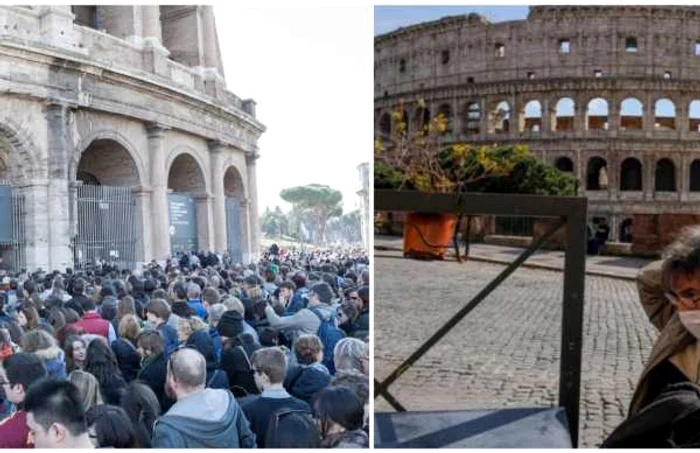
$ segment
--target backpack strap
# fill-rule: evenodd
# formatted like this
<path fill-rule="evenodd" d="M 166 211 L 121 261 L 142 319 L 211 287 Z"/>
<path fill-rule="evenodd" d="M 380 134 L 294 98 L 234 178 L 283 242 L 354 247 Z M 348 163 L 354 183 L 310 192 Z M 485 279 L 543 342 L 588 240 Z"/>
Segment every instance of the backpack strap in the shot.
<path fill-rule="evenodd" d="M 288 384 L 290 390 L 291 390 L 302 375 L 303 373 L 304 369 L 300 364 L 299 366 L 299 370 L 291 380 L 290 379 L 289 386 Z"/>
<path fill-rule="evenodd" d="M 323 316 L 318 309 L 314 308 L 311 308 L 307 307 L 307 309 L 314 313 L 319 319 L 321 322 L 322 323 L 326 321 L 323 317 Z"/>

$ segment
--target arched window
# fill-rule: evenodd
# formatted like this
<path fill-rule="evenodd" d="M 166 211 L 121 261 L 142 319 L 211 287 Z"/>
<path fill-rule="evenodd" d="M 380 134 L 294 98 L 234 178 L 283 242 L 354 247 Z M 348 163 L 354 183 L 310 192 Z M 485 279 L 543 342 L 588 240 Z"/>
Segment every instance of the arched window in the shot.
<path fill-rule="evenodd" d="M 587 170 L 587 179 L 586 190 L 607 190 L 608 181 L 606 163 L 606 162 L 602 157 L 593 157 L 588 161 Z"/>
<path fill-rule="evenodd" d="M 463 113 L 462 117 L 463 121 L 463 133 L 466 135 L 478 135 L 480 132 L 481 110 L 480 104 L 477 102 L 471 102 L 466 104 Z"/>
<path fill-rule="evenodd" d="M 700 100 L 692 100 L 689 105 L 689 131 L 696 132 L 700 132 Z"/>
<path fill-rule="evenodd" d="M 602 98 L 594 98 L 588 103 L 586 113 L 586 130 L 607 130 L 609 125 L 608 120 L 608 102 Z"/>
<path fill-rule="evenodd" d="M 492 114 L 492 127 L 494 133 L 508 133 L 510 130 L 510 122 L 511 118 L 510 105 L 505 101 L 503 101 L 498 104 Z"/>
<path fill-rule="evenodd" d="M 663 98 L 656 101 L 655 106 L 655 129 L 664 130 L 676 130 L 675 120 L 676 114 L 675 105 L 671 100 Z"/>
<path fill-rule="evenodd" d="M 619 228 L 619 242 L 626 243 L 631 243 L 633 236 L 632 237 L 633 232 L 632 228 L 633 224 L 633 218 L 626 218 L 620 223 Z"/>
<path fill-rule="evenodd" d="M 692 192 L 700 192 L 700 160 L 694 160 L 691 164 L 690 168 L 690 172 L 689 179 L 690 177 L 689 186 L 689 190 Z"/>
<path fill-rule="evenodd" d="M 553 126 L 553 131 L 565 131 L 574 129 L 575 102 L 570 98 L 562 98 L 557 102 L 555 110 L 555 120 Z"/>
<path fill-rule="evenodd" d="M 540 132 L 542 127 L 542 106 L 540 102 L 536 100 L 531 100 L 525 105 L 523 119 L 520 131 Z"/>
<path fill-rule="evenodd" d="M 622 162 L 620 173 L 620 191 L 642 191 L 642 166 L 638 159 L 629 157 Z"/>
<path fill-rule="evenodd" d="M 447 126 L 443 134 L 447 135 L 453 133 L 453 128 L 452 107 L 448 104 L 441 104 L 438 109 L 438 119 L 442 116 L 445 120 L 447 124 L 445 125 Z"/>
<path fill-rule="evenodd" d="M 573 172 L 574 168 L 573 163 L 571 159 L 563 156 L 556 159 L 555 166 L 558 170 L 568 172 Z"/>
<path fill-rule="evenodd" d="M 637 98 L 628 98 L 622 101 L 620 111 L 620 130 L 639 130 L 643 129 L 643 105 Z"/>
<path fill-rule="evenodd" d="M 655 191 L 663 191 L 672 192 L 676 191 L 675 174 L 675 166 L 670 159 L 665 158 L 658 161 L 655 168 Z"/>
<path fill-rule="evenodd" d="M 388 113 L 383 113 L 380 118 L 379 128 L 380 134 L 384 137 L 390 136 L 391 132 L 391 115 Z"/>

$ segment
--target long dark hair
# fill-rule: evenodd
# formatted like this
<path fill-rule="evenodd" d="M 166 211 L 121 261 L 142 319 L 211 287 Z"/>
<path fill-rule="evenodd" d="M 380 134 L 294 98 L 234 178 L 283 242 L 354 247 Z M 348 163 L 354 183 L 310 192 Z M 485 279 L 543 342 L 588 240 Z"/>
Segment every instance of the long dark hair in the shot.
<path fill-rule="evenodd" d="M 81 342 L 87 346 L 85 340 L 81 336 L 77 335 L 69 335 L 64 341 L 62 346 L 65 354 L 65 359 L 68 372 L 75 370 L 75 365 L 73 357 L 73 342 Z M 86 358 L 87 361 L 87 355 Z"/>
<path fill-rule="evenodd" d="M 352 390 L 343 386 L 330 386 L 321 390 L 314 396 L 313 403 L 313 408 L 317 418 L 321 423 L 321 431 L 324 438 L 327 436 L 332 423 L 338 424 L 346 430 L 350 431 L 359 429 L 363 427 L 364 409 L 363 404 Z"/>
<path fill-rule="evenodd" d="M 121 407 L 110 405 L 96 405 L 86 412 L 86 421 L 88 426 L 94 425 L 94 429 L 96 434 L 99 447 L 128 448 L 133 448 L 137 445 L 133 426 L 127 414 Z"/>
<path fill-rule="evenodd" d="M 121 376 L 121 372 L 115 355 L 111 348 L 106 345 L 101 339 L 97 338 L 90 341 L 86 355 L 84 370 L 94 375 L 100 384 L 100 387 L 103 388 L 111 382 L 115 375 Z"/>
<path fill-rule="evenodd" d="M 150 387 L 137 381 L 132 381 L 126 393 L 122 396 L 121 405 L 129 417 L 134 427 L 137 448 L 151 448 L 151 441 L 154 424 L 161 411 L 160 404 L 156 395 Z"/>
<path fill-rule="evenodd" d="M 265 436 L 265 448 L 321 448 L 321 434 L 314 421 L 311 413 L 303 410 L 280 409 L 274 414 L 271 420 Z"/>

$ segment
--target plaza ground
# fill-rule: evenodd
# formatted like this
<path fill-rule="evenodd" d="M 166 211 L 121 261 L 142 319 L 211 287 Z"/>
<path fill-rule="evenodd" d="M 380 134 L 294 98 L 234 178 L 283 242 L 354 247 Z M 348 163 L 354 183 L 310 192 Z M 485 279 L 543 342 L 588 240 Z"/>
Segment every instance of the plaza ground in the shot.
<path fill-rule="evenodd" d="M 535 267 L 521 268 L 513 274 L 395 383 L 390 388 L 391 393 L 409 410 L 462 409 L 548 406 L 557 405 L 563 282 L 562 272 Z M 585 294 L 579 443 L 580 447 L 596 447 L 624 419 L 634 387 L 657 336 L 640 305 L 635 283 L 631 279 L 645 260 L 591 257 L 587 267 L 593 273 L 586 276 Z M 471 251 L 481 259 L 459 264 L 453 261 L 420 261 L 403 259 L 395 249 L 397 238 L 375 238 L 375 244 L 389 248 L 375 252 L 375 377 L 381 381 L 504 268 L 495 258 L 511 255 L 510 262 L 518 256 L 506 248 L 478 246 Z M 553 268 L 561 264 L 562 252 L 544 252 L 526 262 L 531 266 L 546 262 Z M 389 404 L 380 398 L 375 401 L 375 411 L 391 411 Z M 606 277 L 606 272 L 619 273 L 621 278 Z"/>

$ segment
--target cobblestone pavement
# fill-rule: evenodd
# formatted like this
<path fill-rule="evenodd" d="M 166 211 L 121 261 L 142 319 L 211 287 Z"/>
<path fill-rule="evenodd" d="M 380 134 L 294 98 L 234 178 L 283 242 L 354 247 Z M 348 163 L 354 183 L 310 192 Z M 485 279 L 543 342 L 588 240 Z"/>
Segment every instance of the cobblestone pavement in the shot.
<path fill-rule="evenodd" d="M 561 272 L 521 268 L 514 273 L 396 382 L 390 388 L 391 393 L 409 410 L 454 409 L 548 406 L 557 404 L 561 311 L 563 277 Z M 634 387 L 655 340 L 656 333 L 639 305 L 634 282 L 602 277 L 586 276 L 579 446 L 596 447 L 624 418 Z M 477 263 L 432 262 L 378 257 L 375 261 L 375 377 L 380 380 L 386 376 L 505 267 L 500 265 Z M 374 401 L 377 412 L 393 410 L 380 398 Z M 400 253 L 383 251 L 377 254 L 399 257 Z"/>

